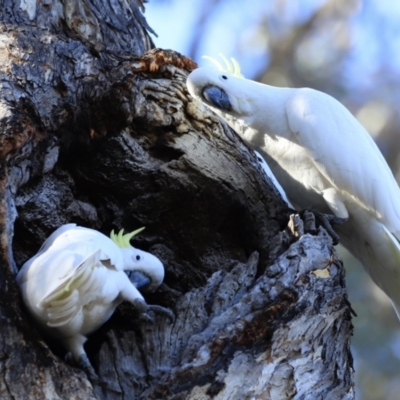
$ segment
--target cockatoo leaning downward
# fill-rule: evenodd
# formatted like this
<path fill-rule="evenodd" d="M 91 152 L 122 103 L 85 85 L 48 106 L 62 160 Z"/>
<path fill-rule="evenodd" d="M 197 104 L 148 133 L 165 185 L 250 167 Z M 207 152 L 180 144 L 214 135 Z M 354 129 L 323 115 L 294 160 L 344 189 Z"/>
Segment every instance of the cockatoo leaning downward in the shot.
<path fill-rule="evenodd" d="M 390 297 L 397 314 L 400 319 L 400 190 L 388 165 L 370 135 L 342 104 L 327 94 L 308 88 L 295 89 L 274 87 L 244 79 L 236 62 L 232 65 L 223 57 L 227 68 L 216 62 L 218 69 L 210 67 L 196 69 L 188 76 L 187 87 L 192 97 L 202 102 L 220 116 L 251 146 L 262 154 L 293 204 L 300 209 L 311 208 L 323 213 L 331 213 L 347 222 L 336 227 L 342 244 L 361 262 L 376 284 Z"/>
<path fill-rule="evenodd" d="M 146 316 L 147 311 L 153 307 L 160 312 L 161 306 L 148 306 L 138 289 L 154 290 L 162 283 L 164 276 L 164 267 L 160 260 L 152 254 L 133 248 L 128 241 L 143 228 L 123 236 L 123 230 L 116 234 L 112 232 L 110 238 L 95 230 L 77 226 L 73 224 L 65 224 L 50 235 L 36 255 L 25 263 L 17 275 L 17 282 L 21 290 L 24 302 L 31 314 L 45 333 L 59 340 L 78 364 L 95 380 L 96 375 L 88 359 L 83 346 L 87 339 L 86 335 L 96 330 L 109 319 L 117 306 L 124 301 L 129 301 L 135 306 L 141 316 Z M 130 279 L 124 271 L 130 271 L 132 275 Z"/>

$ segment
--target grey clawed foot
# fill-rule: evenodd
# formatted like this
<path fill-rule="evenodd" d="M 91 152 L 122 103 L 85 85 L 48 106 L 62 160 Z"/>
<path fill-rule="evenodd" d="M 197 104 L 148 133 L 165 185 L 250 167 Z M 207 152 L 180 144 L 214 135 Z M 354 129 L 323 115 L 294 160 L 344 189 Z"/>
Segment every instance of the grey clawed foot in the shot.
<path fill-rule="evenodd" d="M 81 354 L 79 357 L 78 362 L 77 362 L 79 367 L 83 369 L 87 375 L 90 381 L 95 382 L 99 381 L 99 378 L 97 374 L 91 364 L 86 354 Z"/>
<path fill-rule="evenodd" d="M 139 298 L 138 298 L 134 300 L 133 304 L 134 306 L 137 310 L 139 314 L 139 320 L 143 322 L 147 322 L 152 323 L 155 321 L 153 319 L 148 313 L 149 306 L 147 304 L 143 299 Z"/>
<path fill-rule="evenodd" d="M 66 363 L 67 363 L 72 366 L 81 368 L 87 375 L 90 381 L 93 382 L 98 382 L 99 378 L 97 374 L 91 364 L 86 354 L 82 354 L 80 355 L 78 361 L 77 359 L 76 361 L 71 352 L 68 352 L 65 356 L 64 358 Z"/>
<path fill-rule="evenodd" d="M 148 313 L 151 312 L 157 314 L 161 314 L 165 316 L 172 322 L 174 321 L 175 317 L 171 310 L 158 305 L 149 305 L 142 299 L 136 299 L 133 304 L 139 313 L 139 319 L 144 322 L 154 323 L 154 318 Z"/>
<path fill-rule="evenodd" d="M 339 243 L 340 239 L 339 235 L 335 232 L 332 226 L 333 225 L 341 224 L 347 221 L 347 219 L 339 218 L 334 215 L 321 213 L 312 210 L 311 212 L 315 215 L 316 220 L 317 220 L 319 225 L 323 227 L 331 237 L 334 245 L 336 245 Z"/>
<path fill-rule="evenodd" d="M 152 316 L 151 317 L 148 313 L 144 313 L 139 316 L 140 321 L 143 322 L 154 323 L 154 320 Z"/>
<path fill-rule="evenodd" d="M 141 315 L 147 312 L 148 306 L 146 302 L 142 299 L 140 298 L 138 298 L 133 301 L 134 308 L 135 307 L 140 315 Z"/>
<path fill-rule="evenodd" d="M 170 323 L 173 323 L 175 319 L 175 315 L 174 314 L 170 309 L 157 305 L 148 305 L 148 307 L 149 311 L 153 311 L 154 313 L 161 314 L 167 317 L 170 321 Z"/>

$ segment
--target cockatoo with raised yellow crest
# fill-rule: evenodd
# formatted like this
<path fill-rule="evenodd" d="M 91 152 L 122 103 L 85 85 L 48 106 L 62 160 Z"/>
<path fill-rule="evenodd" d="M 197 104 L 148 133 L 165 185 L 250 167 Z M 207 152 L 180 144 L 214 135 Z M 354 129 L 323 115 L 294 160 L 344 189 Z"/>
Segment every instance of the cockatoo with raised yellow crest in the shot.
<path fill-rule="evenodd" d="M 195 69 L 187 78 L 187 87 L 193 98 L 203 103 L 220 116 L 252 147 L 262 154 L 293 204 L 300 209 L 314 209 L 323 213 L 332 213 L 337 217 L 346 221 L 335 228 L 343 245 L 361 262 L 374 281 L 390 298 L 400 319 L 400 189 L 387 163 L 371 137 L 365 129 L 342 104 L 327 94 L 308 88 L 278 88 L 243 78 L 235 59 L 231 63 L 223 56 L 226 67 L 215 61 L 217 68 L 207 67 Z"/>
<path fill-rule="evenodd" d="M 89 361 L 83 346 L 87 339 L 86 335 L 94 331 L 110 318 L 116 307 L 123 301 L 129 301 L 135 306 L 141 316 L 147 317 L 147 310 L 163 311 L 161 307 L 147 305 L 138 289 L 154 290 L 162 283 L 164 276 L 164 267 L 160 260 L 152 254 L 133 248 L 128 241 L 144 227 L 124 236 L 122 229 L 117 235 L 112 232 L 110 238 L 95 230 L 77 226 L 73 224 L 65 224 L 50 235 L 36 255 L 25 263 L 17 275 L 17 282 L 21 290 L 23 299 L 30 313 L 45 333 L 59 340 L 77 363 L 81 367 L 95 380 L 96 375 Z M 131 271 L 130 279 L 124 271 Z"/>

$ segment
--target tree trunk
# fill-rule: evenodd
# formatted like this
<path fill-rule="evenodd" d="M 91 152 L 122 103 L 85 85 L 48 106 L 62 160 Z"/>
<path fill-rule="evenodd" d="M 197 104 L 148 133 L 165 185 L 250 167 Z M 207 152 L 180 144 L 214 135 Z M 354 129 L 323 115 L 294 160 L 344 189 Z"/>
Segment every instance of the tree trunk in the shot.
<path fill-rule="evenodd" d="M 152 47 L 139 0 L 109 2 L 89 0 L 20 1 L 0 0 L 0 121 L 1 193 L 0 224 L 1 238 L 0 297 L 0 399 L 354 399 L 353 369 L 349 343 L 352 328 L 344 281 L 344 269 L 325 230 L 313 226 L 312 213 L 304 224 L 298 215 L 289 217 L 285 205 L 259 166 L 256 156 L 223 122 L 189 97 L 185 84 L 187 72 L 196 67 L 192 61 L 172 51 L 152 50 L 140 57 Z M 55 342 L 44 341 L 24 310 L 14 278 L 20 266 L 37 251 L 44 240 L 59 226 L 70 221 L 108 233 L 114 228 L 131 230 L 145 225 L 147 229 L 134 240 L 134 246 L 156 254 L 166 267 L 166 280 L 157 292 L 146 296 L 147 302 L 171 308 L 176 318 L 172 324 L 164 315 L 154 315 L 154 323 L 140 323 L 131 304 L 122 304 L 112 318 L 89 338 L 86 349 L 101 382 L 90 382 L 84 372 L 63 362 L 64 350 Z"/>

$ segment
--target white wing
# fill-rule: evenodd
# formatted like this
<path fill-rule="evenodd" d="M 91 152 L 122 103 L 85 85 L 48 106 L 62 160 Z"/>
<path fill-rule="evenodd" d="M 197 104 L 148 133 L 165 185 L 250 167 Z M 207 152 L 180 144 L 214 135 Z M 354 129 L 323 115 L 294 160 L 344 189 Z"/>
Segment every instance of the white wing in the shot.
<path fill-rule="evenodd" d="M 71 248 L 74 246 L 77 251 L 85 257 L 99 249 L 101 251 L 100 256 L 100 260 L 104 260 L 109 259 L 111 263 L 119 270 L 123 270 L 123 259 L 119 248 L 111 239 L 100 232 L 92 229 L 76 226 L 71 229 L 66 230 L 54 240 L 51 246 L 51 249 L 62 249 L 67 246 Z"/>
<path fill-rule="evenodd" d="M 37 254 L 23 265 L 17 276 L 17 281 L 20 286 L 28 280 L 28 271 L 31 278 L 36 273 L 35 270 L 40 271 L 42 263 L 47 263 L 49 258 L 60 257 L 66 256 L 65 250 L 72 253 L 76 258 L 76 262 L 80 262 L 84 259 L 98 250 L 100 250 L 100 260 L 110 260 L 110 262 L 117 270 L 123 270 L 123 257 L 120 249 L 112 240 L 98 231 L 82 227 L 78 227 L 74 224 L 66 224 L 57 229 L 45 242 Z M 65 273 L 60 271 L 60 274 Z"/>
<path fill-rule="evenodd" d="M 29 269 L 31 265 L 39 256 L 50 248 L 58 237 L 66 231 L 75 228 L 77 224 L 65 224 L 60 227 L 49 236 L 42 245 L 37 254 L 31 258 L 26 262 L 24 264 L 21 268 L 16 278 L 19 285 L 23 284 L 27 280 L 26 274 Z"/>
<path fill-rule="evenodd" d="M 377 218 L 385 222 L 386 226 L 391 226 L 391 231 L 400 237 L 400 191 L 391 171 L 378 148 L 368 133 L 343 105 L 328 95 L 309 89 L 298 89 L 288 102 L 286 112 L 290 128 L 324 177 L 331 183 L 333 188 L 346 193 L 375 214 Z"/>
<path fill-rule="evenodd" d="M 97 258 L 100 254 L 99 250 L 84 257 L 67 248 L 63 250 L 49 250 L 37 257 L 26 271 L 24 276 L 25 280 L 19 283 L 25 292 L 24 296 L 29 300 L 33 307 L 39 304 L 44 298 L 48 296 L 59 288 L 67 285 L 70 280 L 77 276 L 83 265 L 87 265 L 86 259 L 93 261 L 94 253 Z"/>
<path fill-rule="evenodd" d="M 72 223 L 68 224 L 66 224 L 61 226 L 52 233 L 45 241 L 42 245 L 37 254 L 38 255 L 49 249 L 53 244 L 55 240 L 59 238 L 63 234 L 68 231 L 76 229 L 76 224 Z"/>
<path fill-rule="evenodd" d="M 105 277 L 106 269 L 100 262 L 100 251 L 98 250 L 90 255 L 84 260 L 78 264 L 69 264 L 66 269 L 70 269 L 68 273 L 62 277 L 54 275 L 54 270 L 58 270 L 58 266 L 54 264 L 43 270 L 46 283 L 46 293 L 39 302 L 37 306 L 44 309 L 47 315 L 47 325 L 51 327 L 60 327 L 68 325 L 68 329 L 72 331 L 79 329 L 83 322 L 83 307 L 88 304 L 101 294 L 102 288 L 106 281 Z M 64 263 L 68 264 L 73 260 L 66 254 L 64 257 Z"/>

